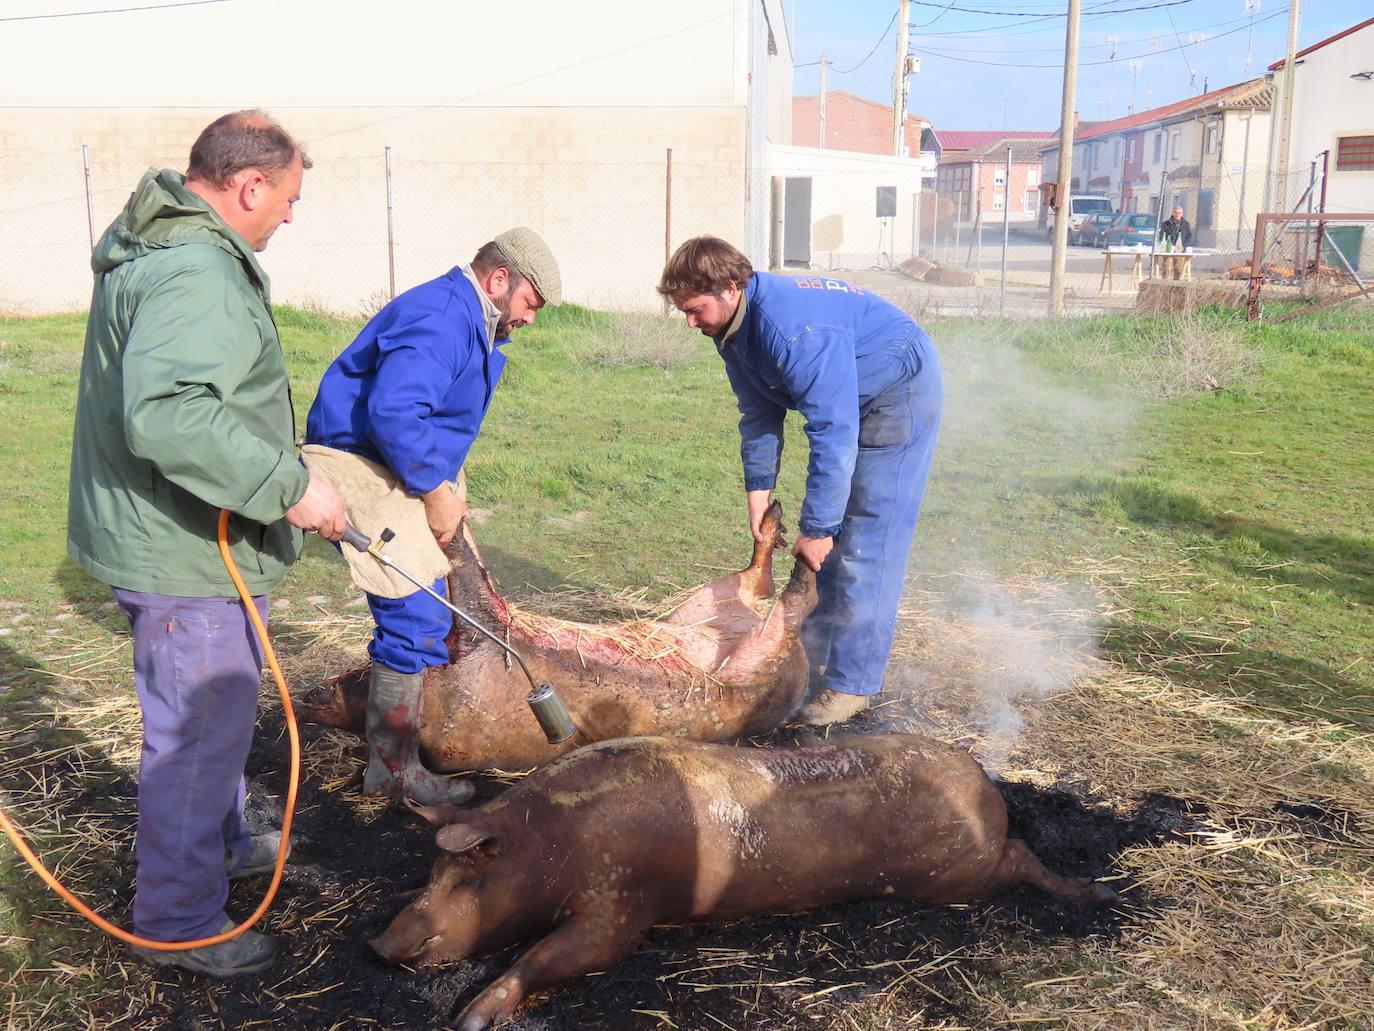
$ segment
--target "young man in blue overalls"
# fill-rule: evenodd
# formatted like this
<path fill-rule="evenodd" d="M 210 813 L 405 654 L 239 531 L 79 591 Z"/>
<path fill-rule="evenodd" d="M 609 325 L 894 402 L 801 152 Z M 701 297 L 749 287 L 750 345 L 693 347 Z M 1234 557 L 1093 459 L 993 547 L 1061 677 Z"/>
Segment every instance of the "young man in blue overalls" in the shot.
<path fill-rule="evenodd" d="M 786 411 L 800 411 L 811 448 L 805 492 L 792 553 L 817 571 L 819 605 L 802 630 L 812 668 L 823 671 L 823 689 L 799 714 L 815 726 L 844 721 L 868 706 L 881 687 L 893 640 L 907 563 L 938 431 L 943 395 L 939 360 L 930 338 L 909 316 L 875 294 L 833 278 L 756 273 L 742 252 L 717 237 L 698 237 L 684 243 L 669 260 L 657 289 L 686 315 L 689 324 L 714 340 L 738 400 L 743 468 L 749 523 L 757 540 L 778 472 Z"/>

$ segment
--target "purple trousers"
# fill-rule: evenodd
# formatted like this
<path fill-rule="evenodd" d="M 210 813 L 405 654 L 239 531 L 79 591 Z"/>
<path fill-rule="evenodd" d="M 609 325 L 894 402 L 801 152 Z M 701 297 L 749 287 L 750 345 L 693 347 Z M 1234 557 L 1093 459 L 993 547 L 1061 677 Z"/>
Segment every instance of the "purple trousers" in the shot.
<path fill-rule="evenodd" d="M 244 771 L 256 719 L 263 655 L 253 626 L 240 599 L 181 597 L 115 589 L 114 598 L 129 620 L 133 637 L 135 682 L 143 721 L 136 845 L 137 871 L 133 915 L 135 933 L 159 942 L 191 940 L 219 933 L 228 891 L 226 856 L 241 861 L 252 849 L 244 814 L 245 788 Z M 253 599 L 265 624 L 268 608 L 266 595 Z"/>

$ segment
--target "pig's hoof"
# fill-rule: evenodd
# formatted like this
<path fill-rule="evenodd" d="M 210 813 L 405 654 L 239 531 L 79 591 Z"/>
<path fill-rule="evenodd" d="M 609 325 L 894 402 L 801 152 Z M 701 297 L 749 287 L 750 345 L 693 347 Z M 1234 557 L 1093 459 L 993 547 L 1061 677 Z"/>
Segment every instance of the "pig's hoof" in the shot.
<path fill-rule="evenodd" d="M 1103 883 L 1093 881 L 1090 885 L 1090 902 L 1095 905 L 1105 905 L 1114 903 L 1119 900 L 1119 894 Z"/>

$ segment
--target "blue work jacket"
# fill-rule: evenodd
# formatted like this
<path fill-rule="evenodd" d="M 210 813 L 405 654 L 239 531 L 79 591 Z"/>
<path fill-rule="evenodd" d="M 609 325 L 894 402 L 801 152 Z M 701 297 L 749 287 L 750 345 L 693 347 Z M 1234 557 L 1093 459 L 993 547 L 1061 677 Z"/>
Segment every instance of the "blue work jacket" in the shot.
<path fill-rule="evenodd" d="M 801 412 L 810 445 L 806 492 L 799 520 L 800 532 L 811 537 L 835 536 L 842 526 L 858 451 L 861 411 L 866 404 L 919 373 L 920 361 L 913 343 L 923 332 L 907 314 L 876 295 L 836 279 L 813 276 L 798 277 L 755 272 L 744 291 L 745 314 L 736 336 L 716 343 L 741 411 L 739 426 L 746 491 L 775 487 L 783 445 L 783 420 L 788 409 Z"/>
<path fill-rule="evenodd" d="M 460 267 L 404 293 L 387 304 L 326 370 L 307 419 L 306 441 L 362 455 L 389 468 L 411 494 L 420 494 L 455 479 L 479 430 L 507 359 L 503 352 L 489 342 L 480 298 Z"/>

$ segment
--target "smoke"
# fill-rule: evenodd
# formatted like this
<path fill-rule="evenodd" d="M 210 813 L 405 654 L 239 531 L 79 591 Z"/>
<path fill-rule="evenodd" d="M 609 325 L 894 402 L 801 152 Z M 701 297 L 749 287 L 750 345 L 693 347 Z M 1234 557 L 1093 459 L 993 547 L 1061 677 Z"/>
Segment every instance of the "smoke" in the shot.
<path fill-rule="evenodd" d="M 1103 669 L 1098 652 L 1104 604 L 1090 584 L 1066 575 L 1083 546 L 1081 508 L 1100 503 L 1091 495 L 1105 472 L 1136 456 L 1131 436 L 1140 408 L 1125 392 L 1071 373 L 1054 373 L 1027 358 L 1013 329 L 999 337 L 967 332 L 936 333 L 946 377 L 945 415 L 908 573 L 908 588 L 877 716 L 893 728 L 923 733 L 967 746 L 990 770 L 1003 769 L 1023 737 L 1030 708 Z M 1036 328 L 1037 346 L 1054 348 L 1053 329 Z"/>

